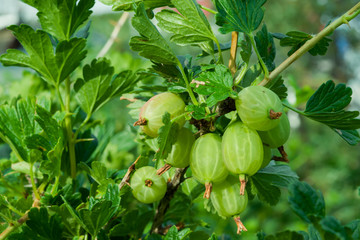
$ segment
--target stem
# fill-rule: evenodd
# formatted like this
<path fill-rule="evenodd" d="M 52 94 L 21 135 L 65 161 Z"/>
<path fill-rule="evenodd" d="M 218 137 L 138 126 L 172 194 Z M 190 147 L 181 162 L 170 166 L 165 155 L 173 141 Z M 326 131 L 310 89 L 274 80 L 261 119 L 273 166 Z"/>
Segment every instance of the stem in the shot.
<path fill-rule="evenodd" d="M 113 32 L 111 33 L 110 37 L 97 56 L 97 58 L 103 57 L 109 50 L 115 41 L 122 27 L 126 21 L 129 15 L 129 12 L 124 12 L 119 19 L 117 23 L 114 28 Z"/>
<path fill-rule="evenodd" d="M 269 77 L 269 72 L 259 52 L 256 46 L 255 40 L 253 35 L 251 34 L 247 35 L 249 36 L 251 44 L 256 54 L 262 68 L 264 72 L 264 77 L 267 78 Z"/>
<path fill-rule="evenodd" d="M 320 40 L 332 33 L 335 29 L 344 24 L 347 24 L 353 19 L 360 13 L 360 3 L 358 3 L 344 14 L 330 24 L 311 39 L 306 42 L 306 43 L 290 56 L 276 68 L 274 70 L 269 76 L 264 78 L 262 82 L 258 85 L 266 86 L 265 85 L 274 79 L 288 67 L 294 62 L 307 52 L 313 48 Z"/>
<path fill-rule="evenodd" d="M 178 64 L 177 64 L 179 68 L 185 83 L 186 87 L 191 99 L 193 104 L 197 106 L 198 105 L 199 105 L 197 100 L 190 86 L 188 79 L 180 62 L 178 60 Z"/>
<path fill-rule="evenodd" d="M 54 195 L 58 188 L 59 182 L 60 177 L 58 176 L 55 177 L 55 182 L 51 190 L 51 195 Z"/>
<path fill-rule="evenodd" d="M 245 174 L 241 174 L 239 175 L 240 185 L 241 183 L 240 188 L 240 195 L 244 195 L 245 194 L 245 190 L 247 181 L 247 176 Z"/>
<path fill-rule="evenodd" d="M 71 117 L 70 106 L 70 79 L 68 76 L 65 83 L 66 87 L 66 103 L 65 107 L 66 111 L 65 125 L 67 133 L 68 147 L 69 152 L 70 164 L 71 177 L 75 180 L 76 174 L 76 165 L 75 146 L 74 135 L 72 129 Z"/>
<path fill-rule="evenodd" d="M 239 85 L 242 80 L 244 77 L 248 69 L 248 65 L 249 66 L 247 63 L 243 63 L 246 64 L 241 68 L 240 72 L 234 80 L 234 86 L 235 86 Z"/>
<path fill-rule="evenodd" d="M 58 85 L 55 85 L 57 96 L 58 94 L 58 98 L 61 106 L 62 111 L 65 111 L 65 106 L 61 95 L 60 90 Z"/>
<path fill-rule="evenodd" d="M 167 191 L 164 197 L 160 202 L 156 211 L 155 215 L 151 229 L 150 233 L 160 233 L 162 232 L 162 228 L 161 226 L 164 219 L 165 214 L 168 209 L 169 208 L 171 199 L 172 199 L 181 183 L 184 181 L 184 175 L 187 169 L 188 168 L 177 168 L 173 178 L 168 184 L 167 187 Z"/>
<path fill-rule="evenodd" d="M 213 14 L 217 14 L 218 12 L 212 9 L 206 7 L 202 5 L 198 4 L 200 8 L 204 10 Z"/>
<path fill-rule="evenodd" d="M 236 54 L 237 50 L 238 38 L 239 33 L 235 31 L 233 31 L 232 34 L 231 44 L 230 55 L 229 64 L 229 68 L 233 76 L 235 76 L 234 75 L 236 71 Z"/>
<path fill-rule="evenodd" d="M 33 168 L 34 164 L 35 163 L 30 163 L 30 176 L 33 192 L 34 194 L 36 199 L 40 199 L 40 196 L 36 187 L 34 176 Z"/>
<path fill-rule="evenodd" d="M 218 62 L 222 64 L 224 61 L 223 60 L 222 51 L 218 40 L 216 39 L 218 38 L 214 38 L 214 40 L 217 46 L 218 50 L 219 58 Z"/>
<path fill-rule="evenodd" d="M 289 109 L 299 114 L 303 115 L 303 112 L 297 109 L 286 103 L 282 103 L 283 105 L 284 106 Z"/>

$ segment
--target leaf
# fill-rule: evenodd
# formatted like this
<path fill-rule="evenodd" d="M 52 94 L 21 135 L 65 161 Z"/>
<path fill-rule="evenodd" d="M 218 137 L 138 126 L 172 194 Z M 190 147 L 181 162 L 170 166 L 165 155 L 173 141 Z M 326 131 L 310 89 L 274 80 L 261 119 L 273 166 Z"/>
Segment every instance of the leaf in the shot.
<path fill-rule="evenodd" d="M 296 173 L 291 170 L 290 166 L 286 165 L 271 165 L 271 164 L 266 167 L 258 171 L 254 176 L 274 186 L 280 187 L 284 187 L 286 188 L 291 184 L 298 181 L 298 177 Z"/>
<path fill-rule="evenodd" d="M 94 59 L 90 65 L 85 65 L 83 69 L 83 79 L 78 79 L 75 84 L 76 97 L 83 110 L 89 115 L 96 111 L 100 108 L 112 98 L 131 91 L 136 83 L 140 80 L 140 75 L 134 74 L 130 71 L 125 71 L 113 76 L 114 72 L 114 68 L 110 65 L 110 61 L 104 58 Z"/>
<path fill-rule="evenodd" d="M 138 31 L 141 36 L 132 37 L 129 44 L 132 50 L 138 51 L 140 55 L 151 60 L 156 63 L 162 63 L 168 65 L 174 65 L 178 64 L 178 60 L 166 41 L 162 36 L 148 17 L 145 10 L 144 4 L 140 3 L 137 7 L 135 16 L 132 19 L 132 24 L 134 28 Z"/>
<path fill-rule="evenodd" d="M 81 1 L 73 0 L 49 0 L 45 1 L 29 0 L 21 0 L 31 6 L 35 8 L 39 11 L 37 15 L 40 21 L 42 28 L 47 32 L 56 37 L 59 41 L 64 40 L 68 40 L 84 22 L 88 19 L 92 12 L 90 10 L 93 6 L 95 2 L 94 0 L 79 0 Z"/>
<path fill-rule="evenodd" d="M 112 3 L 113 5 L 112 10 L 115 11 L 129 11 L 133 10 L 134 6 L 135 5 L 133 4 L 138 5 L 141 3 L 143 3 L 146 10 L 151 9 L 167 6 L 172 6 L 171 1 L 169 0 L 108 0 L 114 2 Z M 101 0 L 103 1 L 105 0 Z"/>
<path fill-rule="evenodd" d="M 311 224 L 308 226 L 309 238 L 312 240 L 321 240 L 321 236 L 317 229 L 315 228 L 313 224 Z"/>
<path fill-rule="evenodd" d="M 335 85 L 333 81 L 329 80 L 321 85 L 317 91 L 311 96 L 306 105 L 305 111 L 295 111 L 311 119 L 322 123 L 328 126 L 336 132 L 346 141 L 350 144 L 353 145 L 357 144 L 360 140 L 359 133 L 355 130 L 360 128 L 360 119 L 356 119 L 359 115 L 359 111 L 346 111 L 344 110 L 351 101 L 352 89 L 344 84 Z"/>
<path fill-rule="evenodd" d="M 264 86 L 268 88 L 271 90 L 276 93 L 281 100 L 286 99 L 288 95 L 287 92 L 287 88 L 284 84 L 284 79 L 280 76 L 278 77 L 272 81 L 271 81 Z"/>
<path fill-rule="evenodd" d="M 259 171 L 254 175 L 250 177 L 251 191 L 252 194 L 256 194 L 260 200 L 267 203 L 271 205 L 275 205 L 278 203 L 281 193 L 279 187 L 286 187 L 290 184 L 297 181 L 298 177 L 295 172 L 291 171 L 290 167 L 287 165 L 269 165 Z"/>
<path fill-rule="evenodd" d="M 256 43 L 256 47 L 258 50 L 260 55 L 266 66 L 270 72 L 274 70 L 275 68 L 275 64 L 274 62 L 276 54 L 275 44 L 274 43 L 273 36 L 269 33 L 268 33 L 266 25 L 264 24 L 261 30 L 256 33 L 255 39 Z"/>
<path fill-rule="evenodd" d="M 39 30 L 35 31 L 29 26 L 23 24 L 19 26 L 12 25 L 8 29 L 12 31 L 15 36 L 22 45 L 27 53 L 27 54 L 16 49 L 10 49 L 0 57 L 0 62 L 2 62 L 4 66 L 12 66 L 29 67 L 41 74 L 45 81 L 53 85 L 58 85 L 68 77 L 70 73 L 74 71 L 76 67 L 78 67 L 86 55 L 86 50 L 84 50 L 86 42 L 85 39 L 74 38 L 68 41 L 62 41 L 57 45 L 55 53 L 49 36 L 46 32 Z"/>
<path fill-rule="evenodd" d="M 289 186 L 289 201 L 290 205 L 293 210 L 300 218 L 308 223 L 315 223 L 321 219 L 325 217 L 325 204 L 323 196 L 321 192 L 314 189 L 308 184 L 305 182 L 295 182 Z"/>
<path fill-rule="evenodd" d="M 216 24 L 222 27 L 218 30 L 223 34 L 225 34 L 233 31 L 242 32 L 250 34 L 257 29 L 262 21 L 264 16 L 264 12 L 262 8 L 266 1 L 267 0 L 238 0 L 234 1 L 228 0 L 215 0 L 215 5 L 218 12 L 216 15 Z"/>
<path fill-rule="evenodd" d="M 172 147 L 176 140 L 178 131 L 179 130 L 179 126 L 176 122 L 172 122 L 170 117 L 171 117 L 169 113 L 165 111 L 165 113 L 162 117 L 162 121 L 164 124 L 159 130 L 159 135 L 157 139 L 157 141 L 159 148 L 155 155 L 155 159 L 159 160 L 160 159 L 165 159 L 171 151 Z"/>
<path fill-rule="evenodd" d="M 193 118 L 197 120 L 199 120 L 211 118 L 215 116 L 217 114 L 215 113 L 210 113 L 210 114 L 206 112 L 206 107 L 207 107 L 206 103 L 203 103 L 199 105 L 187 105 L 186 107 L 186 111 L 190 113 L 188 114 Z"/>
<path fill-rule="evenodd" d="M 211 29 L 211 27 L 206 17 L 195 0 L 171 0 L 172 3 L 180 13 L 178 13 L 172 10 L 166 9 L 156 14 L 156 18 L 158 21 L 158 26 L 166 31 L 174 34 L 170 40 L 175 43 L 179 45 L 191 45 L 195 44 L 208 43 L 213 41 L 217 41 Z M 205 48 L 205 52 L 210 52 Z M 213 49 L 209 51 L 213 53 Z"/>
<path fill-rule="evenodd" d="M 241 40 L 239 44 L 240 46 L 240 54 L 243 61 L 247 64 L 249 64 L 251 55 L 252 55 L 252 47 L 250 38 L 246 35 L 245 35 L 243 40 Z"/>
<path fill-rule="evenodd" d="M 110 231 L 110 237 L 130 236 L 128 235 L 135 236 L 139 238 L 140 238 L 143 233 L 144 229 L 148 223 L 152 220 L 154 214 L 153 213 L 150 209 L 134 209 L 136 210 L 127 211 L 119 224 L 115 225 Z"/>
<path fill-rule="evenodd" d="M 355 219 L 357 220 L 354 220 L 347 224 L 346 227 L 348 230 L 349 228 L 352 233 L 352 239 L 360 239 L 360 219 Z"/>
<path fill-rule="evenodd" d="M 345 229 L 335 217 L 329 216 L 327 216 L 321 220 L 320 223 L 321 227 L 326 231 L 331 233 L 343 240 L 348 240 L 353 239 L 349 236 L 348 236 Z"/>
<path fill-rule="evenodd" d="M 270 235 L 265 237 L 264 239 L 267 240 L 305 240 L 305 239 L 302 234 L 299 233 L 294 231 L 287 230 L 282 232 L 281 232 L 274 235 Z"/>
<path fill-rule="evenodd" d="M 217 103 L 224 100 L 230 96 L 236 95 L 232 88 L 233 84 L 233 79 L 231 74 L 228 68 L 223 65 L 216 65 L 214 70 L 206 71 L 203 67 L 203 71 L 198 78 L 194 79 L 191 83 L 191 85 L 194 89 L 194 91 L 202 95 L 209 96 L 206 100 L 207 105 L 210 107 L 214 106 Z"/>
<path fill-rule="evenodd" d="M 61 240 L 61 237 L 63 229 L 60 218 L 57 214 L 49 216 L 47 209 L 44 207 L 39 208 L 41 209 L 35 208 L 31 208 L 28 214 L 29 218 L 26 222 L 26 226 L 22 227 L 22 232 L 11 235 L 10 239 L 28 239 L 51 240 Z"/>
<path fill-rule="evenodd" d="M 288 46 L 292 47 L 290 51 L 288 52 L 288 56 L 290 56 L 291 55 L 301 47 L 309 40 L 313 38 L 313 36 L 309 34 L 303 32 L 297 31 L 291 31 L 287 33 L 285 34 L 287 35 L 279 35 L 281 34 L 272 35 L 280 39 L 280 46 Z M 329 44 L 332 40 L 326 37 L 324 37 L 312 48 L 309 51 L 310 54 L 314 56 L 319 55 L 325 55 L 327 51 Z"/>
<path fill-rule="evenodd" d="M 182 240 L 186 239 L 186 238 L 192 231 L 188 228 L 182 229 L 179 233 L 175 225 L 173 225 L 168 231 L 165 237 L 164 236 L 164 240 Z"/>

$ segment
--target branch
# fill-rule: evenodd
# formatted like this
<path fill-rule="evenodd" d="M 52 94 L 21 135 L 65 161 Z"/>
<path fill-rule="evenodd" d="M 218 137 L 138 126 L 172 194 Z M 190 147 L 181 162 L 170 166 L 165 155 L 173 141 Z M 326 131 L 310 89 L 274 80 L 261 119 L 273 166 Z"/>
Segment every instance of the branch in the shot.
<path fill-rule="evenodd" d="M 234 75 L 236 71 L 236 56 L 238 40 L 238 35 L 239 33 L 235 31 L 233 31 L 232 34 L 231 44 L 230 55 L 229 64 L 229 68 L 233 76 L 235 76 Z"/>
<path fill-rule="evenodd" d="M 117 23 L 114 28 L 113 32 L 112 32 L 110 37 L 106 43 L 97 56 L 97 58 L 103 57 L 109 50 L 115 41 L 122 27 L 126 21 L 129 15 L 129 12 L 124 12 L 119 19 Z"/>
<path fill-rule="evenodd" d="M 161 227 L 165 214 L 169 207 L 171 199 L 172 199 L 181 183 L 184 181 L 184 175 L 187 169 L 187 167 L 185 168 L 178 168 L 176 169 L 175 174 L 173 178 L 167 185 L 167 191 L 164 197 L 160 202 L 156 211 L 153 223 L 151 229 L 151 233 L 162 233 L 163 228 Z"/>
<path fill-rule="evenodd" d="M 139 157 L 134 161 L 135 162 L 131 164 L 122 180 L 119 185 L 119 190 L 120 190 L 126 185 L 124 184 L 129 184 L 130 176 L 131 173 L 135 170 L 135 166 L 139 159 L 140 159 L 141 155 L 139 155 Z"/>
<path fill-rule="evenodd" d="M 0 240 L 4 240 L 14 231 L 29 219 L 28 212 L 30 211 L 29 209 L 26 213 L 13 224 L 10 224 L 0 235 Z M 32 208 L 35 207 L 39 207 L 40 203 L 40 201 L 39 199 L 35 199 L 33 203 Z"/>
<path fill-rule="evenodd" d="M 269 82 L 276 78 L 276 77 L 294 62 L 303 55 L 310 50 L 322 39 L 332 33 L 335 29 L 344 24 L 347 24 L 353 19 L 360 13 L 360 3 L 357 3 L 356 5 L 321 31 L 311 39 L 309 40 L 301 47 L 283 62 L 276 68 L 271 73 L 266 79 L 266 76 L 259 85 L 264 86 Z"/>

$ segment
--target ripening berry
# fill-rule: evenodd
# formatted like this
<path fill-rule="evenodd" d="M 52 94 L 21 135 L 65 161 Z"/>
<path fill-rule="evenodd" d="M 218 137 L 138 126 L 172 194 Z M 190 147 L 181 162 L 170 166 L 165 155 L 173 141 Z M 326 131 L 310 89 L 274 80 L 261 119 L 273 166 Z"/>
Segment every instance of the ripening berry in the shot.
<path fill-rule="evenodd" d="M 239 92 L 237 101 L 235 101 L 237 112 L 243 122 L 253 129 L 261 131 L 267 131 L 273 128 L 279 124 L 282 113 L 283 107 L 281 101 L 277 95 L 273 92 L 267 88 L 260 86 L 251 86 L 246 88 Z"/>

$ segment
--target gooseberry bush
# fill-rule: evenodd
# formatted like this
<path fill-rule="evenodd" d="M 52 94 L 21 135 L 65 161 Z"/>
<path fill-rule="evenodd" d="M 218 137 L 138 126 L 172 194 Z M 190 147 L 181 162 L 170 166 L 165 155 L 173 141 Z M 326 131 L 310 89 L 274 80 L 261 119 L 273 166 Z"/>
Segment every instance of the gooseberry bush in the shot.
<path fill-rule="evenodd" d="M 350 145 L 356 145 L 360 140 L 357 130 L 360 126 L 359 112 L 345 109 L 351 101 L 352 89 L 342 84 L 336 84 L 330 80 L 322 84 L 308 100 L 303 110 L 297 109 L 287 101 L 286 75 L 282 72 L 308 51 L 313 56 L 325 54 L 330 43 L 331 34 L 342 24 L 347 24 L 360 13 L 360 2 L 315 35 L 294 31 L 285 34 L 273 33 L 263 20 L 266 0 L 214 0 L 214 9 L 209 9 L 193 0 L 101 0 L 115 11 L 132 12 L 131 25 L 139 33 L 129 41 L 130 49 L 151 62 L 149 69 L 116 71 L 109 59 L 103 57 L 87 60 L 87 39 L 94 0 L 22 0 L 36 9 L 41 28 L 36 30 L 25 24 L 8 26 L 24 50 L 10 49 L 0 57 L 2 65 L 29 68 L 48 85 L 48 94 L 10 99 L 0 104 L 0 139 L 11 148 L 10 158 L 0 160 L 1 179 L 0 214 L 0 239 L 99 239 L 216 239 L 221 236 L 197 215 L 195 205 L 203 205 L 208 214 L 235 219 L 231 228 L 247 239 L 246 219 L 242 215 L 255 199 L 273 206 L 280 201 L 281 188 L 288 189 L 290 207 L 307 225 L 307 231 L 285 230 L 278 233 L 260 231 L 256 237 L 262 239 L 360 239 L 360 218 L 343 225 L 336 218 L 326 215 L 324 197 L 291 171 L 285 146 L 290 134 L 290 124 L 286 112 L 291 111 L 326 125 Z M 138 158 L 131 165 L 121 169 L 108 169 L 101 160 L 109 140 L 106 127 L 96 119 L 94 114 L 112 99 L 125 98 L 133 97 L 136 101 L 129 106 L 138 117 L 132 129 L 136 136 Z M 209 22 L 203 11 L 214 14 L 219 33 L 231 36 L 231 42 L 219 42 L 217 30 Z M 198 48 L 197 54 L 181 56 L 175 54 L 174 45 Z M 275 61 L 277 40 L 281 47 L 291 47 L 287 59 Z"/>

